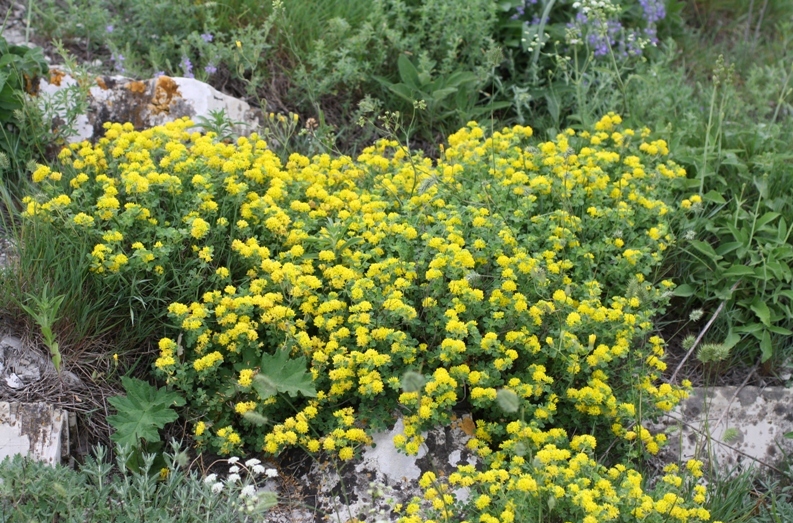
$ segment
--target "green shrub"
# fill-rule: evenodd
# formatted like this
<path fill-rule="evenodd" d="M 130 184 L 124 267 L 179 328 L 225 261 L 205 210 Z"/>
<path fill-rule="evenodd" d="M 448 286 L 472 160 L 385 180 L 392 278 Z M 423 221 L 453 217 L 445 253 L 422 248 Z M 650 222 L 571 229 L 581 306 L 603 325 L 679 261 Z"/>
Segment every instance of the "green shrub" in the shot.
<path fill-rule="evenodd" d="M 43 149 L 45 144 L 36 140 L 37 136 L 31 136 L 22 130 L 26 125 L 25 111 L 26 105 L 26 93 L 33 94 L 37 92 L 39 79 L 49 71 L 41 48 L 8 44 L 5 38 L 0 35 L 0 172 L 3 188 L 10 191 L 13 196 L 17 196 L 20 191 L 20 185 L 27 162 Z"/>
<path fill-rule="evenodd" d="M 255 491 L 254 480 L 264 474 L 271 477 L 276 471 L 265 469 L 257 459 L 242 463 L 236 458 L 229 459 L 230 471 L 226 481 L 219 480 L 216 473 L 202 478 L 194 471 L 186 470 L 187 456 L 174 444 L 169 452 L 165 452 L 165 469 L 152 469 L 153 455 L 147 455 L 139 472 L 131 472 L 124 465 L 129 456 L 129 449 L 117 448 L 117 467 L 108 461 L 105 448 L 97 448 L 95 457 L 90 457 L 76 470 L 29 460 L 19 455 L 0 461 L 0 521 L 7 523 L 27 523 L 35 521 L 61 521 L 71 523 L 90 521 L 124 522 L 131 521 L 156 521 L 166 523 L 197 523 L 206 520 L 209 513 L 214 521 L 247 523 L 261 520 L 262 514 L 276 503 L 275 493 Z"/>
<path fill-rule="evenodd" d="M 644 423 L 675 405 L 686 390 L 658 382 L 663 369 L 664 341 L 653 333 L 652 317 L 665 307 L 674 284 L 652 278 L 673 239 L 668 222 L 675 208 L 668 195 L 685 170 L 667 159 L 667 143 L 649 138 L 650 130 L 621 129 L 619 115 L 604 116 L 591 131 L 565 131 L 551 141 L 535 143 L 529 127 L 506 128 L 489 136 L 474 122 L 453 135 L 436 163 L 384 139 L 356 158 L 290 155 L 285 166 L 256 134 L 230 145 L 187 130 L 193 123 L 184 120 L 140 132 L 114 123 L 97 145 L 79 144 L 61 153 L 62 173 L 41 166 L 33 175 L 43 194 L 27 199 L 26 221 L 52 224 L 56 235 L 85 237 L 92 271 L 101 282 L 152 280 L 168 301 L 174 335 L 160 339 L 157 372 L 189 399 L 197 444 L 228 454 L 246 446 L 275 454 L 292 445 L 350 460 L 359 446 L 371 440 L 366 432 L 392 424 L 396 413 L 403 412 L 405 430 L 394 442 L 408 453 L 418 452 L 424 428 L 450 423 L 451 408 L 464 400 L 477 422 L 469 446 L 491 467 L 492 475 L 462 468 L 449 482 L 504 493 L 497 503 L 478 498 L 467 510 L 503 511 L 509 492 L 524 491 L 524 509 L 531 511 L 553 497 L 560 515 L 615 518 L 619 513 L 658 518 L 684 510 L 689 520 L 706 519 L 700 493 L 688 502 L 692 481 L 671 476 L 655 501 L 641 489 L 642 477 L 630 464 L 636 456 L 657 453 L 666 436 L 651 434 Z M 453 496 L 433 498 L 429 479 L 427 498 L 441 512 L 459 504 Z M 597 496 L 589 491 L 595 474 L 604 479 Z M 579 486 L 565 490 L 561 477 Z"/>

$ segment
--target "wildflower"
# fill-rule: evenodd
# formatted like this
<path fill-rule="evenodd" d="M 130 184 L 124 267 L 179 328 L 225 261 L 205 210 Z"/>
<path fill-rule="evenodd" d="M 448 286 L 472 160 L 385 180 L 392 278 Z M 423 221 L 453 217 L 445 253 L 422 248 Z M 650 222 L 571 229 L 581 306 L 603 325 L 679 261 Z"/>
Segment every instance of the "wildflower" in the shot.
<path fill-rule="evenodd" d="M 208 475 L 203 480 L 205 484 L 208 484 L 216 482 L 217 476 L 217 474 L 213 473 Z"/>
<path fill-rule="evenodd" d="M 223 490 L 224 486 L 225 485 L 221 482 L 215 482 L 211 487 L 212 492 L 215 493 L 219 493 Z"/>
<path fill-rule="evenodd" d="M 208 43 L 213 41 L 213 35 L 210 33 L 204 33 L 200 35 L 203 41 Z"/>
<path fill-rule="evenodd" d="M 185 54 L 180 62 L 180 66 L 182 69 L 184 77 L 189 78 L 195 78 L 192 72 L 193 66 L 189 58 Z"/>
<path fill-rule="evenodd" d="M 256 495 L 256 489 L 255 485 L 247 485 L 241 489 L 239 496 L 241 498 L 254 498 Z"/>

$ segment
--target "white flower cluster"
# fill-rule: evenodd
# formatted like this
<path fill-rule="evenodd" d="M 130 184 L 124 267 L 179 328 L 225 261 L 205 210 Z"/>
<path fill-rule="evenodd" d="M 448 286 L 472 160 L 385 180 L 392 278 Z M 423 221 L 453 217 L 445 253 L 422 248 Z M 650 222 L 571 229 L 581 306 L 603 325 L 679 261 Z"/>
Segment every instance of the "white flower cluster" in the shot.
<path fill-rule="evenodd" d="M 203 480 L 210 488 L 213 493 L 218 494 L 225 491 L 231 495 L 236 494 L 241 501 L 239 507 L 239 511 L 246 511 L 250 514 L 255 513 L 262 513 L 277 503 L 276 493 L 257 489 L 255 479 L 260 476 L 268 478 L 274 478 L 278 476 L 277 470 L 273 468 L 265 468 L 258 459 L 253 458 L 248 460 L 242 466 L 238 457 L 232 457 L 227 460 L 229 467 L 225 482 L 219 478 L 216 473 L 209 474 Z M 246 475 L 244 481 L 242 474 Z"/>
<path fill-rule="evenodd" d="M 585 14 L 593 12 L 608 14 L 615 13 L 619 10 L 619 7 L 610 0 L 584 0 L 582 1 L 577 1 L 573 4 L 573 8 Z"/>

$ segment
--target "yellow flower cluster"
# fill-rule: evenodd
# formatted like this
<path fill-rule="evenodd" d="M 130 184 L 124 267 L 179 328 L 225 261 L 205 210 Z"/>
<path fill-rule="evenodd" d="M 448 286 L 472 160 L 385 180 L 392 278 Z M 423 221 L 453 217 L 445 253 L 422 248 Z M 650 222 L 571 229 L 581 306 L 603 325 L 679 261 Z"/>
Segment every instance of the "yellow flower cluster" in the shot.
<path fill-rule="evenodd" d="M 597 463 L 595 448 L 657 452 L 665 438 L 650 433 L 639 416 L 671 409 L 687 392 L 658 382 L 665 367 L 663 340 L 653 336 L 652 316 L 666 304 L 673 283 L 648 281 L 674 239 L 669 231 L 669 215 L 681 207 L 670 200 L 671 185 L 686 172 L 668 158 L 664 140 L 650 140 L 650 131 L 623 128 L 620 116 L 609 113 L 589 131 L 567 130 L 539 144 L 528 127 L 516 126 L 487 134 L 474 121 L 450 137 L 438 161 L 411 153 L 393 140 L 380 140 L 356 158 L 291 154 L 283 163 L 256 134 L 231 144 L 191 131 L 188 119 L 140 132 L 114 123 L 96 145 L 78 144 L 61 156 L 63 180 L 45 168 L 35 171 L 43 196 L 30 200 L 25 218 L 64 222 L 96 241 L 89 255 L 100 278 L 127 274 L 183 281 L 187 275 L 200 286 L 170 297 L 169 315 L 184 337 L 182 352 L 169 337 L 161 340 L 157 371 L 192 400 L 192 410 L 207 413 L 201 429 L 220 452 L 229 452 L 245 438 L 273 455 L 292 445 L 350 460 L 358 446 L 369 443 L 368 429 L 389 424 L 398 410 L 404 411 L 404 431 L 394 442 L 408 453 L 418 453 L 424 429 L 449 422 L 452 410 L 462 399 L 471 403 L 477 427 L 468 446 L 489 465 L 488 474 L 462 468 L 445 487 L 428 487 L 426 501 L 437 510 L 451 510 L 452 486 L 475 486 L 484 491 L 472 504 L 485 521 L 509 521 L 515 512 L 503 498 L 512 490 L 555 499 L 586 521 L 608 521 L 622 498 L 634 500 L 632 509 L 667 514 L 687 504 L 649 506 L 644 493 L 626 497 L 637 477 L 629 467 L 604 470 Z M 258 396 L 258 380 L 278 378 L 260 359 L 278 350 L 288 350 L 293 361 L 305 361 L 317 397 Z M 498 405 L 502 390 L 517 396 L 519 413 L 504 413 Z M 565 428 L 588 426 L 593 436 L 568 439 Z M 422 383 L 406 388 L 406 372 L 419 369 Z M 275 422 L 264 427 L 247 421 L 256 415 Z"/>

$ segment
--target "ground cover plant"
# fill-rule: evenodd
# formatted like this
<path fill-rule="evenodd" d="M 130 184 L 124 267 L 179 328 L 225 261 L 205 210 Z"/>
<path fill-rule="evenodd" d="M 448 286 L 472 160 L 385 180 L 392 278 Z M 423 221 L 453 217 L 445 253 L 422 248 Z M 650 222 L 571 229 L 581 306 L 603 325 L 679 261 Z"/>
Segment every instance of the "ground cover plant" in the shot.
<path fill-rule="evenodd" d="M 225 454 L 256 448 L 273 455 L 290 446 L 330 453 L 345 462 L 369 439 L 367 430 L 387 427 L 401 411 L 406 429 L 394 442 L 409 455 L 418 452 L 422 431 L 450 420 L 451 409 L 462 399 L 470 405 L 478 426 L 469 446 L 491 467 L 487 474 L 463 466 L 444 488 L 425 475 L 425 499 L 445 518 L 464 506 L 453 498 L 450 485 L 473 485 L 485 492 L 466 508 L 491 516 L 540 511 L 551 494 L 559 516 L 611 520 L 627 514 L 708 520 L 702 488 L 672 473 L 654 499 L 642 490 L 642 477 L 626 457 L 657 454 L 666 436 L 649 434 L 646 421 L 672 408 L 687 391 L 660 382 L 664 341 L 652 332 L 652 317 L 666 306 L 674 283 L 654 280 L 654 272 L 673 240 L 667 220 L 680 207 L 670 199 L 674 183 L 686 172 L 667 158 L 669 148 L 648 129 L 622 129 L 619 115 L 605 115 L 591 130 L 563 132 L 550 141 L 535 141 L 531 127 L 504 128 L 489 135 L 474 121 L 451 137 L 437 164 L 393 141 L 382 140 L 356 158 L 291 155 L 285 166 L 256 134 L 231 144 L 188 130 L 194 123 L 184 120 L 143 131 L 113 123 L 96 145 L 77 144 L 61 151 L 59 171 L 41 165 L 32 175 L 42 192 L 25 200 L 24 222 L 49 225 L 59 244 L 79 246 L 99 281 L 160 281 L 188 268 L 200 286 L 180 296 L 178 285 L 165 292 L 174 334 L 159 340 L 158 374 L 189 401 L 197 444 Z M 409 504 L 405 521 L 417 520 L 418 503 Z M 701 464 L 691 462 L 688 475 L 701 476 Z M 520 507 L 509 492 L 525 493 Z M 592 486 L 593 472 L 605 479 Z"/>

